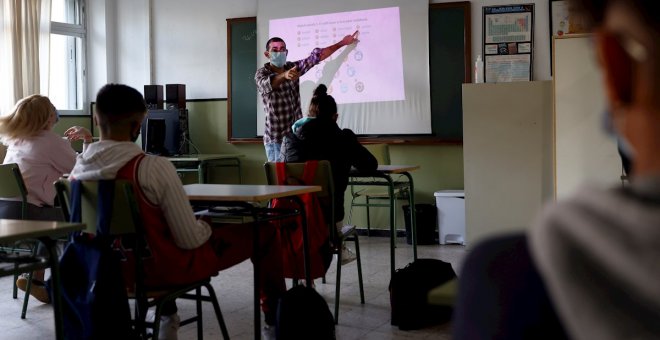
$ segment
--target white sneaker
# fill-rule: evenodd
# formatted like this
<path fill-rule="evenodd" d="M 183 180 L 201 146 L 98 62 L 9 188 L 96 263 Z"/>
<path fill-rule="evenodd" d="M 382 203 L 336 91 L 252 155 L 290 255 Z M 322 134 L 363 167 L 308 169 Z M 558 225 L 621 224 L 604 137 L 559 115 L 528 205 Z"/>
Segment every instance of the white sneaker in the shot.
<path fill-rule="evenodd" d="M 275 326 L 265 325 L 262 330 L 262 338 L 265 340 L 276 340 L 276 330 Z"/>
<path fill-rule="evenodd" d="M 341 227 L 340 233 L 340 237 L 343 238 L 349 233 L 357 227 L 353 225 L 345 225 Z"/>
<path fill-rule="evenodd" d="M 161 340 L 178 340 L 178 331 L 180 324 L 180 318 L 177 313 L 167 316 L 161 315 L 160 319 L 158 339 Z M 145 320 L 148 322 L 154 322 L 155 318 L 155 312 L 149 311 L 147 315 Z M 147 331 L 149 334 L 153 334 L 149 328 Z"/>
<path fill-rule="evenodd" d="M 344 244 L 342 248 L 341 255 L 341 265 L 344 265 L 354 261 L 357 259 L 357 256 Z"/>
<path fill-rule="evenodd" d="M 298 279 L 297 284 L 301 286 L 307 287 L 306 280 L 307 279 Z M 312 281 L 311 288 L 315 288 L 316 286 L 313 280 Z"/>

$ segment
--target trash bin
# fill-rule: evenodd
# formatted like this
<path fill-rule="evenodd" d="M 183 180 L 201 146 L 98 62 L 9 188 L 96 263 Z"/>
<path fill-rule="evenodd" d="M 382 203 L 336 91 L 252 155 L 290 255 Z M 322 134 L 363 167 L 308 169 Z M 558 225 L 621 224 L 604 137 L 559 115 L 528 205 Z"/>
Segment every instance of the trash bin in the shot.
<path fill-rule="evenodd" d="M 436 237 L 436 208 L 431 204 L 415 204 L 416 220 L 417 242 L 418 245 L 424 245 L 437 244 Z M 412 239 L 410 218 L 411 218 L 409 205 L 403 205 L 404 216 L 406 232 L 406 239 L 408 244 L 412 244 Z"/>
<path fill-rule="evenodd" d="M 465 244 L 465 195 L 463 190 L 445 190 L 435 192 L 437 212 L 439 239 L 439 244 L 446 244 L 450 243 L 459 244 Z"/>

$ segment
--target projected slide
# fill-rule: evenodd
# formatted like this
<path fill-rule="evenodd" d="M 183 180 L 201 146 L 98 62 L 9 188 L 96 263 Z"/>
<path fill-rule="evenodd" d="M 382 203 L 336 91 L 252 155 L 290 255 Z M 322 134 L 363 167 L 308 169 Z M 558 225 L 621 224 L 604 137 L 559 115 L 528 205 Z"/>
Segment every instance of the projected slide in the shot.
<path fill-rule="evenodd" d="M 344 47 L 316 66 L 301 78 L 301 93 L 304 104 L 318 83 L 323 83 L 327 85 L 330 93 L 339 104 L 393 101 L 405 100 L 401 40 L 399 7 L 385 8 L 269 20 L 269 35 L 284 38 L 289 52 L 287 60 L 293 61 L 307 57 L 312 50 L 317 47 L 323 48 L 331 45 L 359 30 L 359 43 Z"/>

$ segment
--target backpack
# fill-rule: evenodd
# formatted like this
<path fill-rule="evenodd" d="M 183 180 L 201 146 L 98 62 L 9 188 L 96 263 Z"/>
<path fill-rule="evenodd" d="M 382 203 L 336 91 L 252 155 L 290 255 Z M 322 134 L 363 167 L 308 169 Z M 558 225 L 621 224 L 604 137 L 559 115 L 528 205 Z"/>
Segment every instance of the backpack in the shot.
<path fill-rule="evenodd" d="M 93 236 L 85 233 L 75 233 L 70 236 L 70 240 L 64 250 L 59 263 L 61 275 L 61 292 L 64 334 L 67 339 L 134 339 L 131 328 L 131 315 L 119 260 L 119 255 L 111 249 L 112 239 L 108 234 L 109 220 L 112 215 L 112 208 L 114 189 L 114 181 L 99 181 L 99 189 L 97 234 Z M 81 221 L 81 186 L 79 181 L 71 181 L 71 222 Z"/>
<path fill-rule="evenodd" d="M 293 340 L 304 339 L 327 340 L 335 340 L 335 325 L 333 316 L 326 301 L 315 289 L 300 285 L 292 288 L 285 292 L 280 299 L 277 310 L 277 317 L 276 332 L 278 340 Z"/>
<path fill-rule="evenodd" d="M 427 299 L 428 291 L 456 277 L 451 264 L 435 259 L 418 259 L 401 269 L 397 269 L 392 278 L 389 286 L 391 307 L 391 325 L 398 325 L 400 330 L 412 330 L 449 321 L 451 317 L 452 308 L 448 306 L 433 306 L 428 304 Z"/>
<path fill-rule="evenodd" d="M 304 206 L 308 232 L 311 275 L 312 279 L 324 276 L 332 260 L 332 250 L 330 244 L 328 226 L 319 200 L 315 193 L 300 195 Z M 300 215 L 293 217 L 280 219 L 272 222 L 278 225 L 281 234 L 284 277 L 298 279 L 304 277 L 303 237 L 302 232 L 302 217 Z M 302 180 L 287 176 L 286 171 L 286 163 L 276 162 L 277 185 L 312 185 L 319 161 L 307 161 L 305 165 Z M 298 205 L 288 198 L 273 199 L 271 207 L 275 209 L 299 209 Z"/>

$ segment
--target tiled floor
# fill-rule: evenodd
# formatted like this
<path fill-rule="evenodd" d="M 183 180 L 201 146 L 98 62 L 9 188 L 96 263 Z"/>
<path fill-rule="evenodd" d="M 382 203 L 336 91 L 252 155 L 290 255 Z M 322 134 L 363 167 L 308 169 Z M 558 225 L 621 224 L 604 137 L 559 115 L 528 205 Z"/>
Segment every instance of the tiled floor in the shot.
<path fill-rule="evenodd" d="M 342 279 L 339 324 L 337 328 L 337 338 L 341 340 L 361 339 L 450 339 L 449 324 L 413 331 L 401 331 L 396 327 L 390 325 L 390 311 L 388 287 L 390 277 L 389 266 L 389 239 L 382 237 L 360 237 L 361 245 L 366 305 L 360 305 L 357 278 L 357 271 L 354 262 L 342 268 Z M 222 272 L 212 281 L 218 296 L 219 302 L 232 339 L 253 339 L 252 320 L 252 264 L 247 261 L 239 265 Z M 43 305 L 33 298 L 30 301 L 26 320 L 20 320 L 21 299 L 11 299 L 11 277 L 0 278 L 0 339 L 45 339 L 54 338 L 51 305 Z M 419 257 L 440 259 L 451 263 L 457 271 L 465 252 L 464 246 L 437 246 L 418 246 Z M 327 275 L 327 283 L 323 284 L 317 279 L 317 289 L 327 300 L 330 308 L 334 311 L 335 267 L 334 262 Z M 205 339 L 220 339 L 221 335 L 210 305 L 205 304 L 204 315 Z M 412 248 L 400 237 L 396 251 L 397 259 L 397 268 L 401 268 L 412 260 Z M 180 328 L 179 339 L 196 339 L 196 329 L 193 324 Z M 184 302 L 179 302 L 179 313 L 184 316 L 193 309 L 194 305 Z"/>

